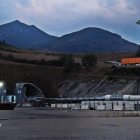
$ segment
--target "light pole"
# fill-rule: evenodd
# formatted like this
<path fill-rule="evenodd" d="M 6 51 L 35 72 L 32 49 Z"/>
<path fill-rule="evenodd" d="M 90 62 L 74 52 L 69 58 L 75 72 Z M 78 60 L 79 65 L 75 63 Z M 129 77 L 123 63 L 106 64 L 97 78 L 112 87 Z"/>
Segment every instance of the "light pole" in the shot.
<path fill-rule="evenodd" d="M 1 91 L 1 87 L 3 87 L 3 82 L 0 82 L 0 102 L 2 102 L 2 96 L 1 93 L 2 95 Z"/>

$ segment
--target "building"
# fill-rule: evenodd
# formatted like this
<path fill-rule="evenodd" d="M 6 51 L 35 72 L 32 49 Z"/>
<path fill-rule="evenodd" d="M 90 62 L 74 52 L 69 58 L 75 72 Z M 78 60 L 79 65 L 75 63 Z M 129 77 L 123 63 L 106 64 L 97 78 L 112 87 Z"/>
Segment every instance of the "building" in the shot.
<path fill-rule="evenodd" d="M 133 65 L 137 66 L 140 65 L 140 58 L 125 58 L 121 59 L 122 66 L 129 66 Z"/>

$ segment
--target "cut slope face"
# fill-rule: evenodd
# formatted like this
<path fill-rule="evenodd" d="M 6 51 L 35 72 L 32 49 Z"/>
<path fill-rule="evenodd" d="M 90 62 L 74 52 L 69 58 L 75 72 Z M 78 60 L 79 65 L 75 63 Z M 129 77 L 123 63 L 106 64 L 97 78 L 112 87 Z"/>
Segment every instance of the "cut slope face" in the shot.
<path fill-rule="evenodd" d="M 83 53 L 100 52 L 135 52 L 138 50 L 138 46 L 135 44 L 130 42 L 123 39 L 119 35 L 112 33 L 108 31 L 103 30 L 99 28 L 87 28 L 80 31 L 65 35 L 55 40 L 33 47 L 33 48 L 43 50 L 55 51 L 60 52 L 79 53 Z"/>
<path fill-rule="evenodd" d="M 97 96 L 112 95 L 116 94 L 129 95 L 137 95 L 137 81 L 135 80 L 124 80 L 126 79 L 111 80 L 111 81 L 106 78 L 101 84 L 97 87 L 97 85 L 105 78 L 96 78 L 90 81 L 78 80 L 67 80 L 63 81 L 57 85 L 58 87 L 58 91 L 60 95 L 60 97 L 92 97 Z M 140 85 L 138 88 L 140 89 Z"/>
<path fill-rule="evenodd" d="M 55 39 L 58 38 L 47 34 L 39 29 L 33 25 L 29 26 L 17 20 L 18 21 L 11 22 L 0 26 L 0 39 L 1 41 L 5 40 L 8 43 L 14 46 L 19 47 L 25 49 L 31 48 L 31 46 L 42 43 L 44 43 Z"/>

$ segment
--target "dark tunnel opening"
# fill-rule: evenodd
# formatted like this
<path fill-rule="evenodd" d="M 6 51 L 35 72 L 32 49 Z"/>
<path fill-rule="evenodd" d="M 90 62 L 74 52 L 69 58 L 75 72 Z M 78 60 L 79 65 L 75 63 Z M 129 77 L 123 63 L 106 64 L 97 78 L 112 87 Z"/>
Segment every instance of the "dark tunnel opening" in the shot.
<path fill-rule="evenodd" d="M 26 96 L 27 98 L 31 96 L 42 97 L 42 93 L 35 87 L 33 85 L 25 84 L 24 87 L 25 88 Z"/>

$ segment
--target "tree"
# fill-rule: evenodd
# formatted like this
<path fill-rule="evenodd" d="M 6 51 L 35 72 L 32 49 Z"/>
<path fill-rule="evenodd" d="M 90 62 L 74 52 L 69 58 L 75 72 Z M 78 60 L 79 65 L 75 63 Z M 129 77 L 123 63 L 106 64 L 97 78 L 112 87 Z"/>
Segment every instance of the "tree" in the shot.
<path fill-rule="evenodd" d="M 75 67 L 75 61 L 72 54 L 69 54 L 67 57 L 66 61 L 65 59 L 64 68 L 64 72 L 71 72 Z"/>
<path fill-rule="evenodd" d="M 58 62 L 59 60 L 59 65 L 63 67 L 65 62 L 67 59 L 68 55 L 67 54 L 63 54 L 59 57 Z"/>
<path fill-rule="evenodd" d="M 92 67 L 94 67 L 97 63 L 97 58 L 92 54 L 88 54 L 84 56 L 81 61 L 82 61 L 82 65 L 87 68 Z"/>

